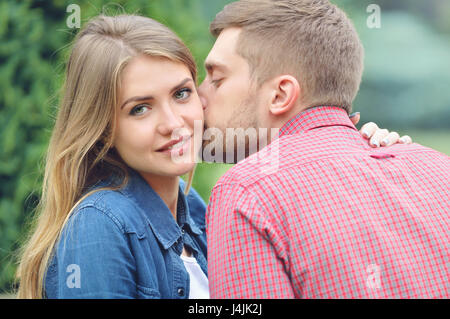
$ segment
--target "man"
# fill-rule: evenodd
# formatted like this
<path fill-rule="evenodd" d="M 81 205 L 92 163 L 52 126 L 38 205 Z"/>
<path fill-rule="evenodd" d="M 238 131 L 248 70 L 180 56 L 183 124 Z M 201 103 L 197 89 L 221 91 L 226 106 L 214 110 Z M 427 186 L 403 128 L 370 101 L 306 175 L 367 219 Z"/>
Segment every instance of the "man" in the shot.
<path fill-rule="evenodd" d="M 237 164 L 222 177 L 213 189 L 207 213 L 208 269 L 211 298 L 449 298 L 448 266 L 450 193 L 450 160 L 444 154 L 416 144 L 398 144 L 382 149 L 369 147 L 347 116 L 359 88 L 363 67 L 363 49 L 354 27 L 343 12 L 325 0 L 241 0 L 226 6 L 211 24 L 212 34 L 218 38 L 205 63 L 208 73 L 199 90 L 205 105 L 206 125 L 221 128 L 281 128 L 268 146 L 253 154 L 247 149 L 247 158 Z M 229 151 L 236 136 L 226 136 L 223 140 Z"/>

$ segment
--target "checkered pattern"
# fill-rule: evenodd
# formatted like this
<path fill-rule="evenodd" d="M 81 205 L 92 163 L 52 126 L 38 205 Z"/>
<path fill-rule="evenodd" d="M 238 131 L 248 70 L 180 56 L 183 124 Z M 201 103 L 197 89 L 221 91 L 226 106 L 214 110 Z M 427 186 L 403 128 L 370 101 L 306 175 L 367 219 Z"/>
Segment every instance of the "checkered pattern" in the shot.
<path fill-rule="evenodd" d="M 236 165 L 224 175 L 213 189 L 207 213 L 208 265 L 211 298 L 449 298 L 449 275 L 450 158 L 434 150 L 415 144 L 375 149 L 369 147 L 341 108 L 333 107 L 316 107 L 301 113 L 284 125 L 280 132 L 280 137 L 264 149 Z M 267 163 L 274 165 L 268 174 Z"/>

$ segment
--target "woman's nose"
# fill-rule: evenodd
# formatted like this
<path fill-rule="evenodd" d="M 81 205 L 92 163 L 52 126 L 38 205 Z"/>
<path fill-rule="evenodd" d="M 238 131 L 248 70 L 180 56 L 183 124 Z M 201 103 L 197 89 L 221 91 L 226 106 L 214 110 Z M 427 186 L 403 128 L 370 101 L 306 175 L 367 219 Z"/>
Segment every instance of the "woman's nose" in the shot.
<path fill-rule="evenodd" d="M 158 127 L 160 134 L 165 135 L 171 135 L 174 130 L 178 129 L 183 127 L 184 123 L 184 122 L 181 115 L 176 112 L 174 112 L 170 107 L 165 109 L 162 113 L 162 115 L 160 123 Z"/>
<path fill-rule="evenodd" d="M 205 90 L 204 86 L 204 82 L 197 88 L 198 93 L 202 106 L 203 110 L 205 110 L 207 106 L 207 99 L 205 97 L 204 90 Z"/>

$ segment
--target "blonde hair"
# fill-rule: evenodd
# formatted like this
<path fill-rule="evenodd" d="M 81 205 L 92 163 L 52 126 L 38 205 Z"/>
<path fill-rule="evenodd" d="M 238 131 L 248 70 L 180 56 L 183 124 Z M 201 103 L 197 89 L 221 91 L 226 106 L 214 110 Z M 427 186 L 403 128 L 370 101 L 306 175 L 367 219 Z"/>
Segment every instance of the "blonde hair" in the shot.
<path fill-rule="evenodd" d="M 76 37 L 67 66 L 66 75 L 63 91 L 64 92 L 47 152 L 42 197 L 37 209 L 34 230 L 23 248 L 17 273 L 17 277 L 20 281 L 17 298 L 42 298 L 44 294 L 44 279 L 54 247 L 74 207 L 93 192 L 86 193 L 89 187 L 113 174 L 122 177 L 120 185 L 113 185 L 108 189 L 118 189 L 127 183 L 127 167 L 111 146 L 115 128 L 115 113 L 120 87 L 120 76 L 123 69 L 132 58 L 139 54 L 162 57 L 185 64 L 189 69 L 195 82 L 197 74 L 195 62 L 189 50 L 175 34 L 165 26 L 149 18 L 133 15 L 120 15 L 114 17 L 101 15 L 88 22 Z M 194 169 L 189 174 L 185 189 L 186 194 L 191 187 Z"/>
<path fill-rule="evenodd" d="M 285 73 L 295 76 L 304 90 L 302 102 L 310 106 L 317 105 L 334 105 L 341 106 L 349 112 L 353 101 L 359 88 L 363 70 L 363 62 L 364 50 L 354 27 L 343 11 L 338 8 L 327 0 L 240 0 L 227 5 L 223 10 L 219 12 L 210 26 L 211 33 L 216 37 L 226 28 L 235 27 L 243 28 L 237 46 L 237 53 L 247 60 L 254 78 L 260 85 L 270 78 Z"/>

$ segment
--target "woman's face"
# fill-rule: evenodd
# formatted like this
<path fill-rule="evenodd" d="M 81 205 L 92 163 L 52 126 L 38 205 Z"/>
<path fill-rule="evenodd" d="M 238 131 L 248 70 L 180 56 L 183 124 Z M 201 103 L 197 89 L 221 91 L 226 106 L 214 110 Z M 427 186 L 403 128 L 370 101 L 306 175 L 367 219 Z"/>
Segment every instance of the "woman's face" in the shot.
<path fill-rule="evenodd" d="M 119 101 L 116 119 L 116 131 L 113 142 L 114 146 L 127 165 L 145 176 L 181 176 L 194 168 L 194 154 L 198 153 L 201 143 L 194 143 L 194 120 L 201 121 L 195 126 L 203 128 L 203 109 L 192 76 L 187 66 L 164 58 L 141 55 L 132 59 L 123 70 L 121 78 L 121 88 L 119 92 Z"/>

